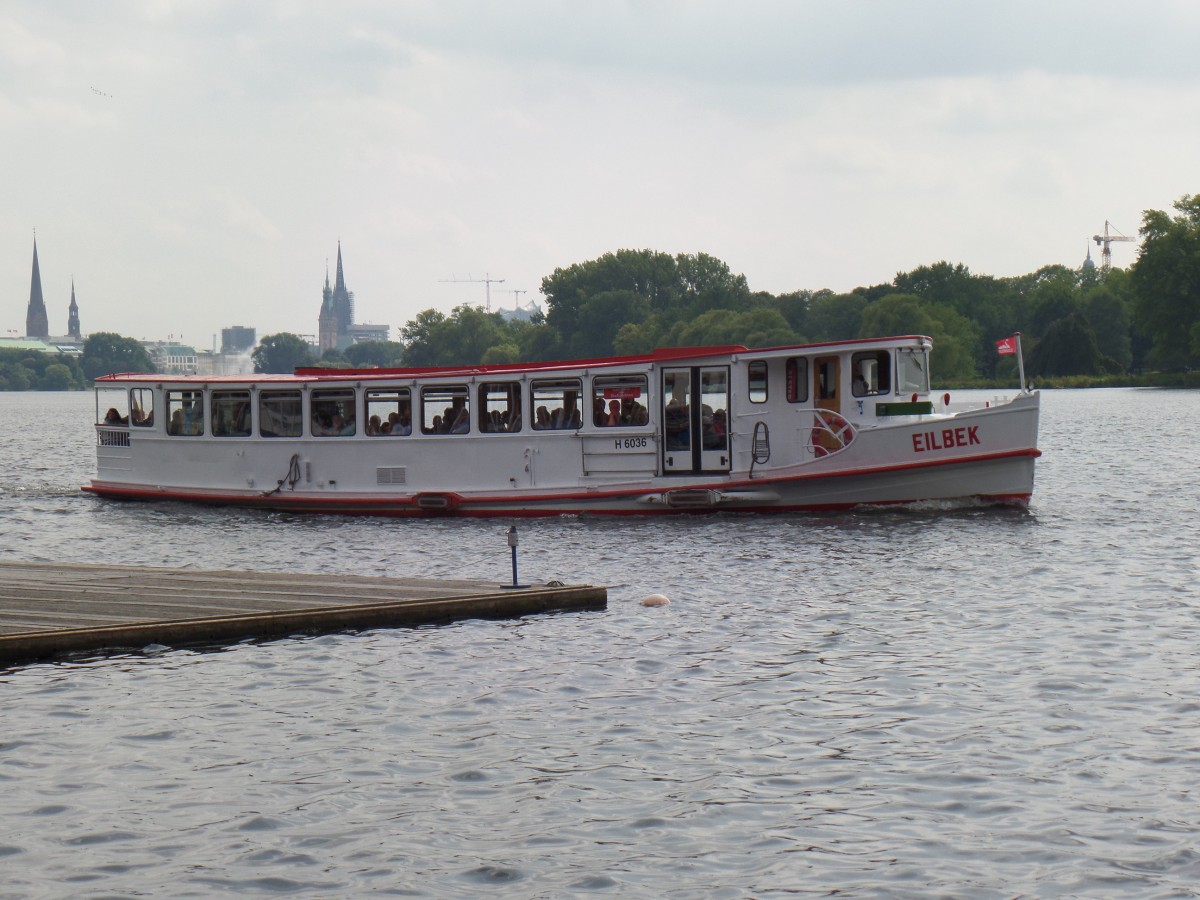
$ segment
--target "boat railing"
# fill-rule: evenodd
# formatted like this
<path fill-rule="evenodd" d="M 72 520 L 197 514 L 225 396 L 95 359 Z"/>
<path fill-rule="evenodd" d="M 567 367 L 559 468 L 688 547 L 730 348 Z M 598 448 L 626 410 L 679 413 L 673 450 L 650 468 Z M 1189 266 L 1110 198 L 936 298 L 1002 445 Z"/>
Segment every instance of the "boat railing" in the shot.
<path fill-rule="evenodd" d="M 122 427 L 111 427 L 97 426 L 97 441 L 99 446 L 118 447 L 130 447 L 130 436 L 128 428 Z"/>
<path fill-rule="evenodd" d="M 813 411 L 813 421 L 806 447 L 817 459 L 843 450 L 854 440 L 856 433 L 854 426 L 838 412 L 816 407 Z"/>

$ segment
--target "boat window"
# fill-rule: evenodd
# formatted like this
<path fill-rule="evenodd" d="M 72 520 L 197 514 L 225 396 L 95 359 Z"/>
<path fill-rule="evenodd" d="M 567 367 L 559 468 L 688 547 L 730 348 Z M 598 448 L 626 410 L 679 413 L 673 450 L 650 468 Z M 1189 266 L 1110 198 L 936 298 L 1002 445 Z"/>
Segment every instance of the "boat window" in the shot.
<path fill-rule="evenodd" d="M 768 398 L 768 370 L 766 361 L 755 361 L 748 364 L 749 400 L 753 403 L 765 403 Z"/>
<path fill-rule="evenodd" d="M 914 393 L 924 394 L 929 392 L 928 358 L 927 349 L 923 348 L 905 348 L 898 351 L 897 356 L 897 388 L 899 393 L 906 395 Z"/>
<path fill-rule="evenodd" d="M 438 434 L 464 434 L 470 431 L 469 392 L 467 385 L 448 385 L 422 387 L 422 433 L 429 435 Z"/>
<path fill-rule="evenodd" d="M 130 390 L 130 424 L 141 427 L 151 427 L 154 423 L 154 393 L 152 389 L 146 388 L 135 388 Z"/>
<path fill-rule="evenodd" d="M 729 388 L 729 373 L 726 367 L 703 368 L 700 375 L 701 433 L 703 450 L 727 450 Z"/>
<path fill-rule="evenodd" d="M 487 433 L 506 433 L 521 431 L 520 382 L 492 382 L 479 385 L 479 431 Z"/>
<path fill-rule="evenodd" d="M 365 391 L 366 413 L 367 417 L 366 434 L 378 436 L 404 436 L 412 434 L 412 422 L 411 394 L 409 388 L 378 388 Z"/>
<path fill-rule="evenodd" d="M 251 435 L 251 403 L 249 390 L 237 391 L 213 391 L 211 395 L 211 428 L 213 436 L 237 436 L 242 437 Z"/>
<path fill-rule="evenodd" d="M 809 382 L 808 359 L 801 357 L 787 358 L 785 369 L 786 381 L 786 395 L 789 403 L 803 403 L 809 400 Z"/>
<path fill-rule="evenodd" d="M 169 390 L 167 394 L 166 406 L 167 412 L 167 433 L 173 435 L 195 436 L 203 434 L 204 415 L 203 410 L 203 392 L 199 390 Z"/>
<path fill-rule="evenodd" d="M 648 396 L 646 375 L 629 375 L 593 377 L 593 424 L 602 427 L 646 425 L 649 421 L 647 404 Z"/>
<path fill-rule="evenodd" d="M 580 379 L 545 379 L 531 382 L 531 408 L 534 412 L 533 427 L 538 430 L 551 429 L 577 429 L 583 424 L 579 404 L 581 390 Z"/>
<path fill-rule="evenodd" d="M 852 394 L 857 397 L 890 393 L 890 353 L 885 350 L 875 351 L 854 353 L 851 359 L 852 373 Z"/>
<path fill-rule="evenodd" d="M 311 396 L 311 428 L 313 436 L 353 436 L 356 432 L 356 411 L 355 392 L 353 388 L 339 388 L 335 389 L 313 390 Z"/>
<path fill-rule="evenodd" d="M 833 401 L 837 399 L 838 394 L 837 385 L 839 367 L 837 357 L 824 357 L 815 361 L 816 399 Z"/>
<path fill-rule="evenodd" d="M 301 391 L 271 391 L 261 393 L 259 401 L 259 434 L 263 437 L 301 437 L 303 419 Z"/>
<path fill-rule="evenodd" d="M 124 426 L 128 424 L 129 394 L 124 388 L 96 388 L 96 408 L 97 416 L 96 425 Z"/>

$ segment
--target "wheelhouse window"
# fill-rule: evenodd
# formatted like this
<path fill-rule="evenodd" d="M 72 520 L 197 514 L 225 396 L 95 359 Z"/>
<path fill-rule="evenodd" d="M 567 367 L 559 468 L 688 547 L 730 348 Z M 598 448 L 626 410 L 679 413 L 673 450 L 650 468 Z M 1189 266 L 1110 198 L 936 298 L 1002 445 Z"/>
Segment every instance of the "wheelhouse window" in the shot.
<path fill-rule="evenodd" d="M 890 393 L 891 387 L 890 354 L 885 350 L 853 353 L 851 360 L 852 379 L 851 383 L 853 396 L 858 397 Z"/>
<path fill-rule="evenodd" d="M 202 435 L 204 430 L 204 413 L 203 390 L 168 390 L 166 404 L 168 421 L 167 434 L 189 436 Z"/>
<path fill-rule="evenodd" d="M 147 388 L 135 388 L 130 390 L 130 414 L 129 418 L 130 424 L 139 427 L 152 427 L 154 423 L 154 390 Z"/>
<path fill-rule="evenodd" d="M 808 360 L 803 357 L 788 358 L 785 365 L 786 393 L 788 403 L 803 403 L 809 400 L 809 373 Z"/>
<path fill-rule="evenodd" d="M 422 433 L 427 435 L 444 434 L 465 434 L 470 432 L 469 390 L 466 385 L 424 386 L 421 391 L 422 411 Z"/>
<path fill-rule="evenodd" d="M 211 395 L 211 424 L 212 434 L 219 437 L 230 436 L 244 437 L 251 435 L 251 403 L 250 392 L 246 390 L 237 391 L 213 391 Z"/>
<path fill-rule="evenodd" d="M 579 402 L 581 391 L 580 379 L 545 379 L 533 381 L 531 385 L 531 407 L 534 411 L 534 428 L 539 430 L 554 429 L 576 429 L 582 426 L 582 417 Z"/>
<path fill-rule="evenodd" d="M 632 375 L 602 376 L 593 378 L 593 417 L 592 424 L 599 427 L 627 427 L 649 424 L 647 403 L 648 396 L 646 375 Z"/>
<path fill-rule="evenodd" d="M 366 390 L 365 395 L 367 422 L 366 431 L 367 435 L 388 436 L 403 436 L 410 435 L 412 431 L 412 416 L 411 393 L 410 388 L 381 388 Z"/>
<path fill-rule="evenodd" d="M 766 403 L 768 398 L 768 369 L 766 361 L 756 361 L 749 363 L 748 372 L 749 401 L 753 403 Z"/>
<path fill-rule="evenodd" d="M 914 393 L 925 394 L 929 391 L 928 357 L 926 348 L 902 348 L 897 353 L 897 388 L 899 393 L 906 395 Z"/>
<path fill-rule="evenodd" d="M 486 433 L 508 433 L 521 431 L 521 391 L 519 382 L 492 382 L 481 384 L 478 389 L 479 399 L 479 431 Z"/>
<path fill-rule="evenodd" d="M 353 388 L 313 390 L 311 396 L 311 428 L 313 436 L 353 436 L 356 432 L 356 413 L 355 392 Z"/>
<path fill-rule="evenodd" d="M 302 395 L 299 390 L 293 391 L 263 391 L 259 397 L 259 433 L 263 438 L 286 437 L 297 437 L 302 435 L 303 427 Z"/>

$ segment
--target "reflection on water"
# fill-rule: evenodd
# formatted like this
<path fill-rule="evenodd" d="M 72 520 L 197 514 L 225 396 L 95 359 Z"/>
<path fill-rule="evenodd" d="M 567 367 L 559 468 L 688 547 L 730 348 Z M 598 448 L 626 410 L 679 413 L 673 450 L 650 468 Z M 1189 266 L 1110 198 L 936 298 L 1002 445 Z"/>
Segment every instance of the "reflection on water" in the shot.
<path fill-rule="evenodd" d="M 940 507 L 782 517 L 707 515 L 644 521 L 572 518 L 520 522 L 522 578 L 610 584 L 608 611 L 310 637 L 205 649 L 146 648 L 142 653 L 41 663 L 0 673 L 0 860 L 5 896 L 139 896 L 152 884 L 177 897 L 229 892 L 302 896 L 421 895 L 744 897 L 798 892 L 926 896 L 1189 894 L 1197 882 L 1196 721 L 1197 571 L 1187 527 L 1198 500 L 1188 448 L 1196 428 L 1193 392 L 1101 391 L 1047 393 L 1036 497 L 1030 511 Z M 97 500 L 76 490 L 93 469 L 89 399 L 78 395 L 0 395 L 15 436 L 0 449 L 0 558 L 368 574 L 509 576 L 505 521 L 340 519 Z M 1160 446 L 1152 454 L 1125 426 L 1135 414 Z M 669 595 L 671 606 L 648 610 L 637 602 L 651 591 Z"/>

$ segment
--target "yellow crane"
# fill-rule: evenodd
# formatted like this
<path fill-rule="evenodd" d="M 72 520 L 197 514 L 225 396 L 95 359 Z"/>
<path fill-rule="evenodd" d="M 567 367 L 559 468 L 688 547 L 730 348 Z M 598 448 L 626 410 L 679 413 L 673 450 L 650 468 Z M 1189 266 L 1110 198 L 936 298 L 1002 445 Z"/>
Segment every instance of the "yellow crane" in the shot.
<path fill-rule="evenodd" d="M 1097 245 L 1102 247 L 1102 254 L 1101 271 L 1108 271 L 1111 267 L 1111 242 L 1131 242 L 1136 241 L 1137 237 L 1129 237 L 1122 234 L 1114 228 L 1111 229 L 1116 234 L 1110 234 L 1110 222 L 1106 219 L 1103 235 L 1094 235 L 1093 239 Z"/>

